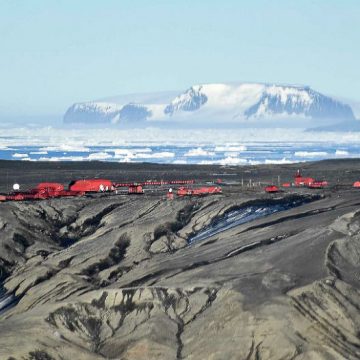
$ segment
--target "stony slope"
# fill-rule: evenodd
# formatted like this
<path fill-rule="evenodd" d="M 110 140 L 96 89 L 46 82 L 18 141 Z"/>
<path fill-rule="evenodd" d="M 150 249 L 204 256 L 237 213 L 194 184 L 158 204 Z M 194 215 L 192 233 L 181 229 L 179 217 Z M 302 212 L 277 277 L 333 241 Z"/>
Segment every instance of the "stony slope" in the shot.
<path fill-rule="evenodd" d="M 1 266 L 5 288 L 18 297 L 18 304 L 0 314 L 0 359 L 208 359 L 358 359 L 360 355 L 359 329 L 360 325 L 359 241 L 360 237 L 360 193 L 352 190 L 334 189 L 320 198 L 305 191 L 295 196 L 314 200 L 303 205 L 241 225 L 189 246 L 187 242 L 189 235 L 202 229 L 231 209 L 238 208 L 250 203 L 269 203 L 270 198 L 255 190 L 249 191 L 234 185 L 225 188 L 224 195 L 214 198 L 165 200 L 162 195 L 150 194 L 143 197 L 110 196 L 45 201 L 33 203 L 0 203 L 0 228 Z M 278 197 L 277 202 L 287 201 L 296 194 L 285 194 Z"/>

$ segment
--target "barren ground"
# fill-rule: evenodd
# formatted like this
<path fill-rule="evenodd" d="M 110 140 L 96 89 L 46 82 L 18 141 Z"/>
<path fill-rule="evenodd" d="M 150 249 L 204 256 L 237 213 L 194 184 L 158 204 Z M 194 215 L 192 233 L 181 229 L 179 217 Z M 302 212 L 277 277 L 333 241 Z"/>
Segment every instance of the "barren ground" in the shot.
<path fill-rule="evenodd" d="M 277 195 L 264 194 L 262 187 L 246 188 L 248 181 L 265 183 L 290 181 L 298 165 L 243 167 L 153 165 L 149 164 L 0 162 L 0 193 L 16 181 L 24 187 L 30 187 L 41 181 L 58 181 L 66 183 L 75 178 L 104 177 L 117 181 L 130 180 L 193 178 L 204 182 L 221 178 L 225 183 L 222 196 L 166 200 L 166 190 L 147 192 L 144 196 L 102 195 L 31 202 L 14 202 L 0 203 L 0 273 L 4 288 L 13 301 L 13 306 L 0 310 L 0 359 L 17 360 L 128 359 L 297 359 L 360 359 L 360 191 L 351 188 L 351 184 L 360 178 L 360 160 L 343 160 L 301 164 L 304 174 L 329 181 L 333 185 L 327 190 L 290 189 Z M 263 207 L 286 204 L 303 200 L 301 205 L 235 226 L 190 245 L 188 241 L 191 236 L 213 225 L 229 213 L 253 206 Z"/>

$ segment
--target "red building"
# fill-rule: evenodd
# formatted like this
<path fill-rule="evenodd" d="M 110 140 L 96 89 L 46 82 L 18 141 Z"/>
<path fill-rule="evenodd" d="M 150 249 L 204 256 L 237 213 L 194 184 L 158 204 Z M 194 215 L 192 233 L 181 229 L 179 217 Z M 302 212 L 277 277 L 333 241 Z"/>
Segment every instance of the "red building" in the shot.
<path fill-rule="evenodd" d="M 294 185 L 297 186 L 310 186 L 314 181 L 315 183 L 315 179 L 310 177 L 303 177 L 300 172 L 300 170 L 298 170 L 295 176 L 294 181 Z"/>
<path fill-rule="evenodd" d="M 84 192 L 98 192 L 113 191 L 114 189 L 113 184 L 111 180 L 103 179 L 83 179 L 85 180 L 80 180 L 72 181 L 69 185 L 69 190 L 73 191 Z"/>
<path fill-rule="evenodd" d="M 274 185 L 270 185 L 270 186 L 265 187 L 265 192 L 270 193 L 275 193 L 279 192 L 279 188 L 278 187 Z"/>

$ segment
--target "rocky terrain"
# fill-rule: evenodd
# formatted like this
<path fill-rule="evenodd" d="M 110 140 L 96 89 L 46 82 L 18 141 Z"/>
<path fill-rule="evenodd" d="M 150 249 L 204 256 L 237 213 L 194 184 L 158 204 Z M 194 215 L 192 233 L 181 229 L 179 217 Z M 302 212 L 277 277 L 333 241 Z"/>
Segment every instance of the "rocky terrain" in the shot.
<path fill-rule="evenodd" d="M 115 179 L 140 177 L 149 178 L 184 176 L 212 180 L 221 173 L 227 181 L 223 187 L 223 194 L 211 197 L 167 200 L 164 191 L 146 193 L 142 196 L 104 195 L 30 202 L 14 202 L 0 203 L 0 273 L 4 291 L 0 291 L 0 359 L 15 360 L 128 359 L 297 359 L 360 359 L 360 211 L 360 192 L 349 185 L 358 178 L 360 161 L 331 161 L 302 165 L 309 173 L 319 178 L 326 177 L 333 185 L 327 190 L 290 189 L 283 193 L 272 195 L 264 194 L 261 187 L 246 187 L 248 179 L 271 182 L 279 176 L 289 179 L 298 165 L 248 167 L 180 166 L 101 164 L 25 164 L 2 162 L 0 167 L 14 176 L 18 173 L 29 186 L 52 175 L 65 182 L 71 174 L 83 173 L 89 177 L 95 167 L 104 176 Z M 207 236 L 193 237 L 216 227 L 230 214 L 238 214 L 239 219 L 249 209 L 270 209 L 275 206 L 277 210 L 224 228 Z M 4 179 L 0 190 L 5 191 Z"/>

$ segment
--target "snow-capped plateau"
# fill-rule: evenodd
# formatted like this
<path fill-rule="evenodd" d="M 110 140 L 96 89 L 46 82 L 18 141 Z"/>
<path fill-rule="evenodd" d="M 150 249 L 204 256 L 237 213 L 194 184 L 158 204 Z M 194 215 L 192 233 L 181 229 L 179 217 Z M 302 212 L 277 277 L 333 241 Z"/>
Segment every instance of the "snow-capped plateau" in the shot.
<path fill-rule="evenodd" d="M 343 102 L 322 94 L 306 86 L 251 83 L 239 83 L 237 84 L 212 84 L 194 85 L 187 90 L 177 95 L 173 92 L 169 92 L 126 96 L 96 101 L 77 103 L 71 106 L 67 111 L 64 117 L 64 123 L 103 124 L 132 124 L 136 122 L 149 122 L 160 121 L 171 124 L 180 122 L 189 121 L 193 124 L 244 124 L 269 123 L 269 120 L 277 120 L 276 123 L 283 122 L 290 124 L 297 124 L 296 119 L 309 123 L 304 127 L 327 125 L 342 121 L 351 121 L 355 120 L 352 108 Z"/>

